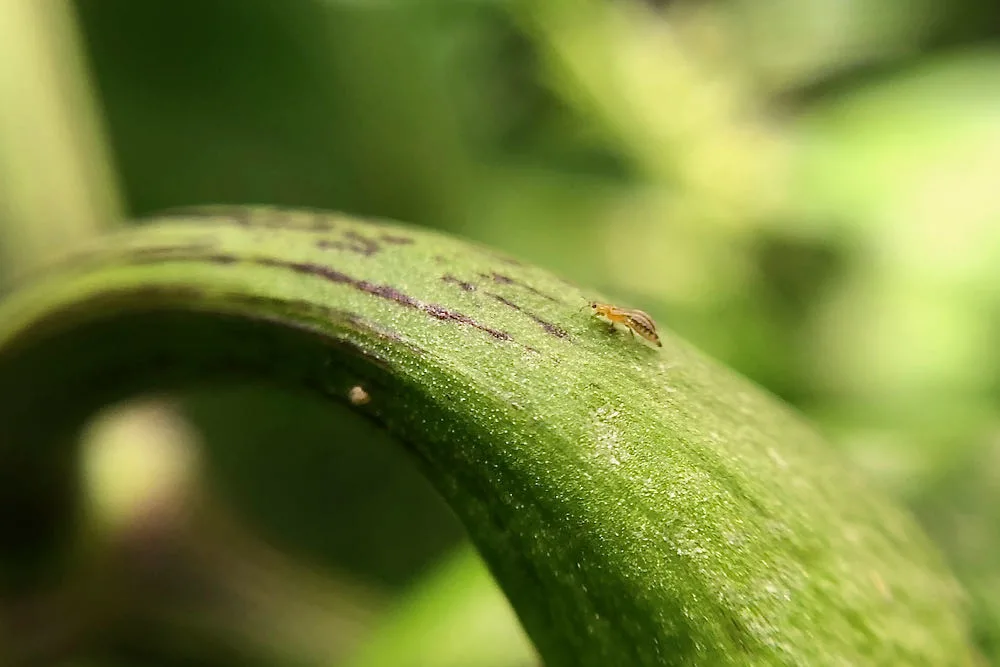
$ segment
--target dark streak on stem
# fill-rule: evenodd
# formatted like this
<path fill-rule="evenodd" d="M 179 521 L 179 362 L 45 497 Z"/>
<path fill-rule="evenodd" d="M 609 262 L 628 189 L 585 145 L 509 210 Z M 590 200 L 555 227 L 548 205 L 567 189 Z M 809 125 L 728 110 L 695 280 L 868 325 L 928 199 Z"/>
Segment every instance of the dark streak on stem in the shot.
<path fill-rule="evenodd" d="M 366 256 L 371 256 L 377 253 L 380 249 L 379 245 L 369 239 L 365 239 L 359 235 L 354 235 L 349 237 L 350 232 L 344 236 L 353 239 L 347 242 L 328 239 L 321 239 L 316 242 L 317 247 L 321 249 L 333 249 L 357 253 Z"/>
<path fill-rule="evenodd" d="M 472 292 L 476 290 L 476 286 L 470 283 L 461 280 L 450 274 L 446 274 L 440 279 L 444 282 L 451 284 L 455 284 L 463 290 L 468 292 Z"/>
<path fill-rule="evenodd" d="M 406 245 L 413 244 L 414 240 L 409 237 L 399 235 L 383 234 L 380 238 L 384 242 L 396 245 Z"/>
<path fill-rule="evenodd" d="M 223 265 L 232 264 L 239 262 L 239 258 L 233 255 L 215 254 L 205 256 L 205 259 L 211 263 Z"/>
<path fill-rule="evenodd" d="M 538 296 L 553 302 L 559 302 L 559 300 L 527 284 L 503 274 L 494 272 L 490 274 L 481 273 L 480 276 L 486 279 L 491 280 L 495 283 L 506 285 L 514 285 L 522 288 Z"/>
<path fill-rule="evenodd" d="M 364 292 L 423 312 L 439 320 L 458 322 L 484 332 L 501 341 L 515 341 L 511 335 L 503 331 L 489 327 L 462 313 L 450 309 L 442 305 L 424 302 L 402 292 L 391 286 L 358 279 L 320 264 L 304 262 L 295 262 L 266 257 L 249 257 L 245 258 L 216 252 L 183 254 L 171 252 L 165 254 L 154 248 L 137 250 L 151 252 L 130 252 L 123 259 L 137 263 L 147 263 L 153 261 L 197 261 L 220 265 L 226 265 L 244 262 L 269 267 L 289 270 L 302 274 L 318 277 L 330 282 L 347 285 Z M 196 250 L 203 250 L 202 246 L 197 246 Z"/>
<path fill-rule="evenodd" d="M 374 254 L 380 250 L 380 246 L 374 241 L 352 230 L 344 231 L 344 237 L 348 239 L 362 249 L 363 254 L 368 255 Z"/>
<path fill-rule="evenodd" d="M 526 310 L 502 296 L 492 293 L 486 293 L 490 296 L 502 304 L 528 316 L 542 327 L 546 332 L 559 338 L 568 338 L 568 333 L 561 328 L 549 322 Z"/>
<path fill-rule="evenodd" d="M 359 290 L 397 303 L 404 306 L 422 311 L 440 320 L 448 320 L 462 323 L 487 333 L 497 340 L 513 341 L 512 337 L 505 332 L 483 325 L 470 317 L 437 304 L 425 303 L 390 286 L 353 278 L 343 273 L 315 263 L 282 261 L 272 258 L 254 258 L 249 260 L 259 265 L 287 269 L 303 274 L 315 276 L 334 283 L 349 285 Z"/>

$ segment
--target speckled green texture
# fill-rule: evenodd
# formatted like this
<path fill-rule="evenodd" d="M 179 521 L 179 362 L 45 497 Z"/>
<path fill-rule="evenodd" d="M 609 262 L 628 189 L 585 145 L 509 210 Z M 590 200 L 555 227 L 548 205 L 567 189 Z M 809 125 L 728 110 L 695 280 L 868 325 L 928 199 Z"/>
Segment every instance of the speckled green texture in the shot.
<path fill-rule="evenodd" d="M 28 460 L 27 452 L 59 455 L 61 439 L 98 405 L 138 389 L 249 375 L 305 388 L 344 402 L 352 385 L 364 386 L 371 400 L 356 409 L 394 432 L 463 521 L 549 667 L 697 665 L 971 665 L 958 591 L 939 558 L 909 515 L 865 485 L 800 418 L 756 386 L 711 361 L 664 330 L 662 350 L 608 329 L 580 306 L 597 295 L 481 247 L 428 231 L 313 212 L 235 208 L 179 213 L 107 239 L 19 289 L 0 306 L 0 425 L 6 466 Z"/>

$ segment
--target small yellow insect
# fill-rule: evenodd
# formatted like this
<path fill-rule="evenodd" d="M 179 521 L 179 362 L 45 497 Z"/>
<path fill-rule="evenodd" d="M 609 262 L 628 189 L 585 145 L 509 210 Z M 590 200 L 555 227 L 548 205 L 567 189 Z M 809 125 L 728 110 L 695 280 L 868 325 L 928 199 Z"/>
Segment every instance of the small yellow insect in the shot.
<path fill-rule="evenodd" d="M 616 323 L 627 327 L 633 337 L 636 333 L 641 337 L 658 347 L 662 347 L 655 322 L 650 315 L 640 310 L 620 307 L 594 301 L 590 301 L 589 305 L 594 315 L 611 323 L 612 329 Z"/>

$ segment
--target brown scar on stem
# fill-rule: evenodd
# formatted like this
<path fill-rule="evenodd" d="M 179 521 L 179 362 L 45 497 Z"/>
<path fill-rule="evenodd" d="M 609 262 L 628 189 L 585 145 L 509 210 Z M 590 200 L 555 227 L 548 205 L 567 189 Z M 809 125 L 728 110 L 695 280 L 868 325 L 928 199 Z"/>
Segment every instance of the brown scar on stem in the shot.
<path fill-rule="evenodd" d="M 357 279 L 335 270 L 318 264 L 303 262 L 294 262 L 260 257 L 250 260 L 259 265 L 291 270 L 298 273 L 318 277 L 333 283 L 346 284 L 361 291 L 423 312 L 440 320 L 458 322 L 487 333 L 497 340 L 508 341 L 514 340 L 508 333 L 483 325 L 472 318 L 459 312 L 451 310 L 439 304 L 427 303 L 406 294 L 389 285 L 379 284 Z"/>
<path fill-rule="evenodd" d="M 445 274 L 441 279 L 442 281 L 450 284 L 454 284 L 461 288 L 463 291 L 470 292 L 476 291 L 476 286 L 472 284 L 461 280 L 450 274 Z"/>
<path fill-rule="evenodd" d="M 334 249 L 357 253 L 366 256 L 371 256 L 377 253 L 381 249 L 379 245 L 370 239 L 353 232 L 348 232 L 343 235 L 349 241 L 342 241 L 330 239 L 319 239 L 315 244 L 321 249 Z"/>
<path fill-rule="evenodd" d="M 569 338 L 568 333 L 561 328 L 541 318 L 502 296 L 491 293 L 486 293 L 490 296 L 502 304 L 528 316 L 543 328 L 548 333 L 559 338 Z"/>
<path fill-rule="evenodd" d="M 353 230 L 349 230 L 344 233 L 344 237 L 357 244 L 365 249 L 365 254 L 373 254 L 377 252 L 381 249 L 378 243 L 371 239 Z"/>
<path fill-rule="evenodd" d="M 480 273 L 479 275 L 485 279 L 491 280 L 495 283 L 500 284 L 517 286 L 530 292 L 535 295 L 553 302 L 559 302 L 558 299 L 535 288 L 533 286 L 501 273 L 494 272 L 490 273 Z"/>
<path fill-rule="evenodd" d="M 396 245 L 407 245 L 415 243 L 414 239 L 410 237 L 400 235 L 384 234 L 379 238 L 384 242 Z"/>
<path fill-rule="evenodd" d="M 170 256 L 167 260 L 182 261 L 197 261 L 208 262 L 222 265 L 240 262 L 252 263 L 261 266 L 290 270 L 301 274 L 313 276 L 338 284 L 345 284 L 364 292 L 425 313 L 439 320 L 459 322 L 488 334 L 496 340 L 514 342 L 513 337 L 506 332 L 487 326 L 464 314 L 438 304 L 427 303 L 406 294 L 390 286 L 357 279 L 319 264 L 288 261 L 264 257 L 241 257 L 216 253 L 214 254 L 196 254 L 188 256 Z M 134 261 L 142 262 L 142 258 L 134 258 Z"/>
<path fill-rule="evenodd" d="M 218 254 L 205 255 L 205 260 L 211 263 L 222 265 L 234 264 L 241 260 L 237 257 L 232 255 Z"/>

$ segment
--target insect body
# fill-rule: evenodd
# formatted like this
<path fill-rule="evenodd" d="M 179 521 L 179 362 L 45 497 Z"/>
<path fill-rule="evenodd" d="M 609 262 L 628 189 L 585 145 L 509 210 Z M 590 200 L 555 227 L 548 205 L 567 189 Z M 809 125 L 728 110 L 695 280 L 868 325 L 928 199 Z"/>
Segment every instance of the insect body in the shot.
<path fill-rule="evenodd" d="M 594 315 L 613 324 L 619 324 L 627 327 L 633 336 L 637 334 L 644 339 L 657 346 L 662 347 L 657 331 L 655 321 L 646 313 L 640 310 L 625 308 L 593 301 L 589 303 L 591 309 Z"/>

